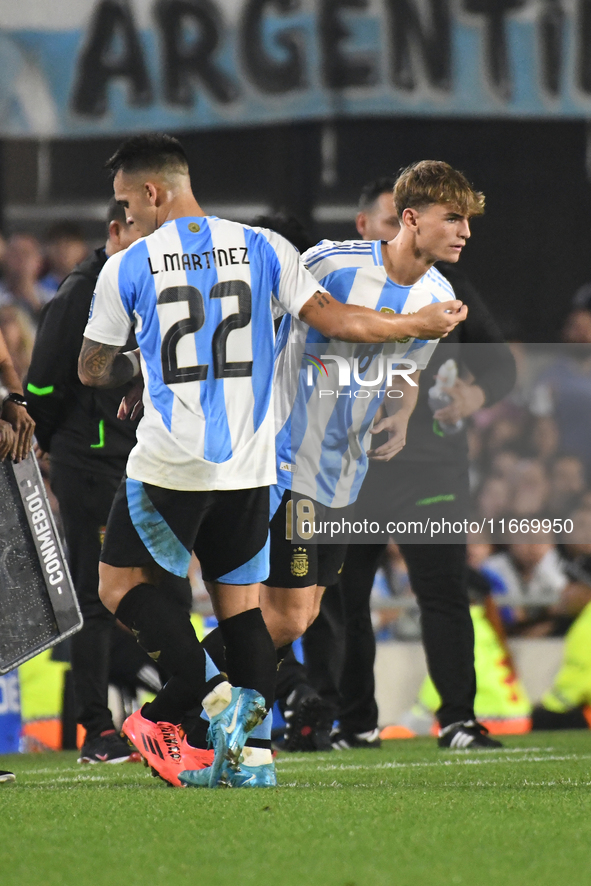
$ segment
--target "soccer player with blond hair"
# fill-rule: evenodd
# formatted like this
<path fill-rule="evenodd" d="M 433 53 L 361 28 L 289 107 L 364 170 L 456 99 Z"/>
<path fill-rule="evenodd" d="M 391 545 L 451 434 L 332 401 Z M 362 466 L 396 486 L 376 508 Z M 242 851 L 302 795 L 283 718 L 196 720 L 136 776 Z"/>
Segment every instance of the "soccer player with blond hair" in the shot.
<path fill-rule="evenodd" d="M 278 485 L 271 490 L 271 572 L 262 589 L 262 609 L 276 646 L 281 647 L 297 638 L 316 618 L 325 587 L 336 582 L 345 557 L 346 544 L 290 542 L 285 529 L 295 522 L 296 505 L 302 513 L 322 515 L 321 520 L 339 520 L 339 513 L 356 502 L 370 458 L 378 462 L 390 461 L 404 446 L 409 418 L 415 405 L 418 388 L 408 389 L 402 401 L 379 396 L 351 399 L 345 389 L 328 405 L 319 389 L 331 387 L 321 370 L 301 366 L 302 358 L 320 344 L 325 354 L 340 353 L 335 343 L 297 318 L 286 316 L 279 332 L 275 375 Z M 439 260 L 455 265 L 471 234 L 470 220 L 484 212 L 484 195 L 474 189 L 464 175 L 445 162 L 428 160 L 413 164 L 400 173 L 389 200 L 371 192 L 361 207 L 365 227 L 369 229 L 377 211 L 382 226 L 396 234 L 392 216 L 398 216 L 399 233 L 388 241 L 380 239 L 339 242 L 323 241 L 304 254 L 303 261 L 320 284 L 342 303 L 362 305 L 377 312 L 412 313 L 427 304 L 455 299 L 454 288 L 434 266 Z M 297 746 L 302 728 L 309 736 L 314 711 L 319 709 L 317 698 L 303 690 L 301 699 L 296 693 L 287 705 L 287 740 Z M 425 368 L 437 342 L 409 340 L 396 346 L 397 359 L 414 359 L 419 371 Z M 374 379 L 382 347 L 367 349 L 363 363 L 363 378 Z M 375 448 L 370 438 L 382 431 L 388 432 L 388 441 Z M 311 395 L 306 379 L 311 370 L 316 391 Z M 383 402 L 386 415 L 374 422 L 378 408 Z M 350 385 L 353 397 L 363 393 Z M 299 374 L 299 385 L 293 382 L 294 372 Z"/>

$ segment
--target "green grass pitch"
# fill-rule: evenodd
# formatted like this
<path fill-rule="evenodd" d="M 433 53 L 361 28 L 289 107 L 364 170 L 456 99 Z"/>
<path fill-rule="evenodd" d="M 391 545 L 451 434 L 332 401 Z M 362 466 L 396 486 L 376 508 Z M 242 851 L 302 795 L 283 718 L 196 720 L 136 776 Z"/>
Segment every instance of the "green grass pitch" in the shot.
<path fill-rule="evenodd" d="M 79 766 L 73 753 L 0 757 L 0 767 L 14 769 L 19 780 L 13 785 L 0 785 L 0 883 L 5 886 L 202 886 L 433 886 L 437 884 L 471 886 L 589 886 L 591 882 L 591 731 L 508 737 L 505 751 L 471 752 L 438 751 L 432 739 L 387 742 L 382 749 L 309 755 L 279 755 L 278 764 L 280 788 L 264 790 L 171 789 L 138 764 Z"/>

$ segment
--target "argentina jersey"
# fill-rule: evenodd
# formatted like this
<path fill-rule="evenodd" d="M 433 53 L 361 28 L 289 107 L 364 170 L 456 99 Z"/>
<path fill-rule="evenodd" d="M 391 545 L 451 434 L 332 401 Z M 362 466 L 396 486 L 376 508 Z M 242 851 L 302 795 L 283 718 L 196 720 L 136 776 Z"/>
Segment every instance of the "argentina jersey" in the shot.
<path fill-rule="evenodd" d="M 173 219 L 125 251 L 110 257 L 99 278 L 85 337 L 109 345 L 123 346 L 132 327 L 140 349 L 144 385 L 144 414 L 137 430 L 137 442 L 128 459 L 128 477 L 165 488 L 192 491 L 238 489 L 269 485 L 276 481 L 272 389 L 274 346 L 272 300 L 295 316 L 319 288 L 315 278 L 306 270 L 295 248 L 276 233 L 210 217 Z"/>
<path fill-rule="evenodd" d="M 387 386 L 393 382 L 396 389 L 408 383 L 401 377 L 391 374 L 388 383 L 388 368 L 410 369 L 410 364 L 398 363 L 406 358 L 414 361 L 418 370 L 425 368 L 438 342 L 412 339 L 384 345 L 352 345 L 329 340 L 297 318 L 284 317 L 276 341 L 275 382 L 275 411 L 278 484 L 330 507 L 344 507 L 355 502 L 368 467 L 367 449 L 371 448 L 371 427 L 378 408 L 384 401 Z M 455 299 L 450 283 L 433 267 L 413 286 L 401 286 L 389 278 L 383 264 L 381 242 L 352 241 L 342 242 L 323 241 L 303 255 L 304 262 L 319 284 L 340 302 L 400 314 L 412 313 L 433 302 Z"/>

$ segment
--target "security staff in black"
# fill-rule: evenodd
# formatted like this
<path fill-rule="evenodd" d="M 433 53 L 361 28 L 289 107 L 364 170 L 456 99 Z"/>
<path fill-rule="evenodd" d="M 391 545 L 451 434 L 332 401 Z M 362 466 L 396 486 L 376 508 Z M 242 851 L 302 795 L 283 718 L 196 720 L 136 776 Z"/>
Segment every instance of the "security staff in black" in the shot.
<path fill-rule="evenodd" d="M 84 620 L 84 627 L 71 640 L 72 671 L 77 720 L 87 731 L 80 758 L 81 762 L 113 762 L 129 759 L 131 750 L 116 733 L 107 703 L 110 653 L 114 619 L 98 598 L 98 564 L 104 531 L 113 498 L 123 475 L 128 455 L 135 442 L 136 421 L 120 421 L 116 418 L 119 403 L 131 384 L 110 391 L 85 387 L 78 379 L 77 362 L 97 278 L 108 257 L 127 247 L 139 237 L 132 225 L 127 225 L 124 209 L 112 199 L 109 205 L 107 225 L 108 237 L 105 247 L 97 249 L 74 269 L 42 312 L 26 385 L 29 410 L 36 422 L 36 437 L 40 449 L 51 454 L 50 482 L 58 501 L 67 544 L 69 564 Z"/>
<path fill-rule="evenodd" d="M 359 496 L 356 520 L 367 516 L 385 523 L 392 521 L 408 526 L 409 521 L 463 521 L 469 515 L 468 444 L 464 418 L 482 406 L 491 406 L 511 391 L 515 381 L 515 362 L 499 328 L 472 285 L 457 268 L 440 262 L 437 268 L 450 280 L 458 297 L 468 306 L 468 319 L 440 343 L 427 370 L 422 374 L 417 404 L 409 422 L 405 448 L 388 463 L 372 462 Z M 443 701 L 437 713 L 440 727 L 439 745 L 446 748 L 461 740 L 463 747 L 499 746 L 475 720 L 473 707 L 476 688 L 474 664 L 474 636 L 467 591 L 466 544 L 461 534 L 458 542 L 450 532 L 436 536 L 440 543 L 416 544 L 417 534 L 393 535 L 407 564 L 412 588 L 420 606 L 423 641 L 430 675 Z M 369 600 L 377 566 L 387 544 L 350 544 L 339 584 L 345 623 L 345 654 L 339 689 L 339 731 L 333 738 L 333 747 L 348 747 L 378 743 L 374 677 L 375 641 L 371 622 Z M 440 401 L 434 377 L 446 363 L 448 373 L 455 366 L 459 374 L 448 408 Z"/>

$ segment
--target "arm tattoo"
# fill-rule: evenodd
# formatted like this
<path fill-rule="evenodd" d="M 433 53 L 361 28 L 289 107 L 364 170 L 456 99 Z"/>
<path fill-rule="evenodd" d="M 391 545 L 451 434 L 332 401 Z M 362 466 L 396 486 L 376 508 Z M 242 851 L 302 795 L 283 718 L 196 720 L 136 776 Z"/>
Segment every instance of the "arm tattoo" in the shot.
<path fill-rule="evenodd" d="M 107 346 L 100 344 L 85 348 L 83 364 L 88 375 L 93 378 L 101 378 L 105 375 L 105 371 L 108 370 L 110 361 L 106 351 Z"/>
<path fill-rule="evenodd" d="M 313 297 L 317 304 L 320 308 L 324 308 L 324 306 L 329 304 L 329 300 L 325 293 L 316 292 Z"/>
<path fill-rule="evenodd" d="M 133 367 L 129 359 L 120 353 L 121 348 L 100 343 L 84 338 L 79 358 L 78 368 L 80 380 L 83 384 L 95 387 L 114 388 L 123 384 L 133 377 Z"/>

